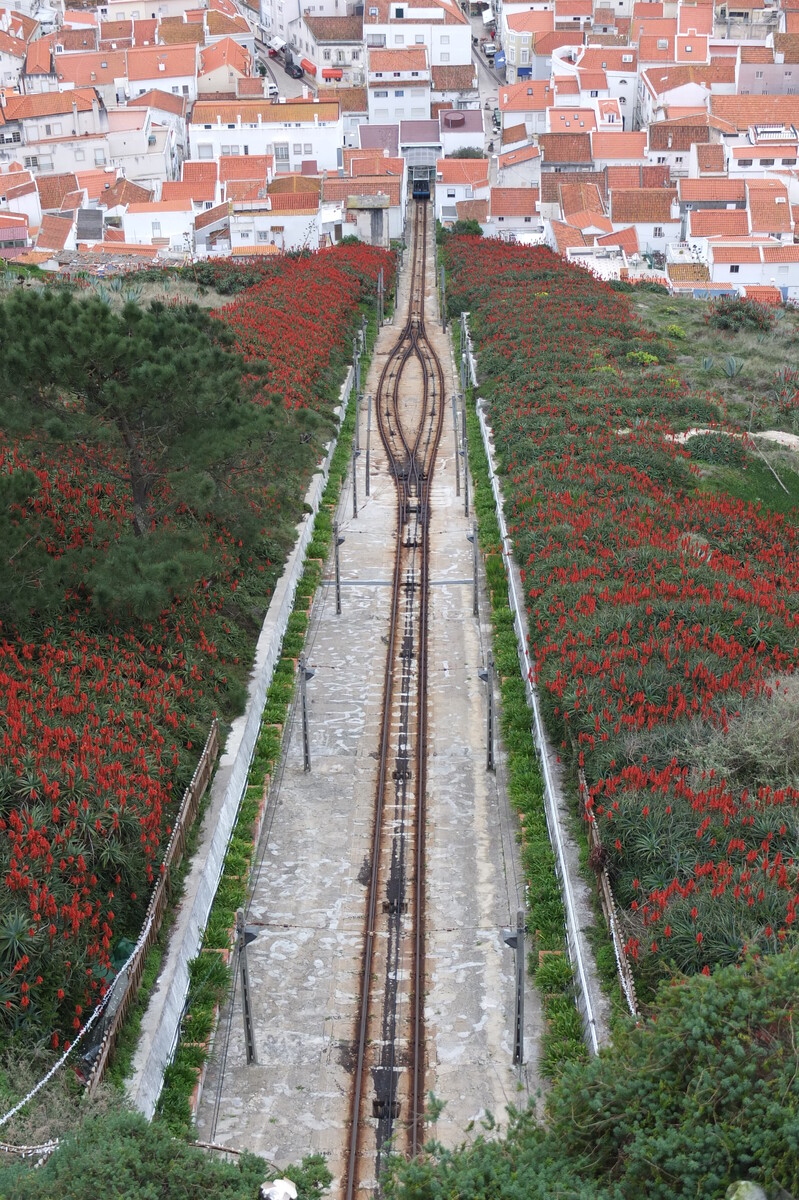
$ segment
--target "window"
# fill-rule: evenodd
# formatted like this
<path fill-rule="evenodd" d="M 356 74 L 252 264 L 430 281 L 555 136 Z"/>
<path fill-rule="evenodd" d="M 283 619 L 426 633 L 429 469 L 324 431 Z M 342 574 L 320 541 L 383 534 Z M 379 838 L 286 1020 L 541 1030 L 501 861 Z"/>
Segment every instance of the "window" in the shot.
<path fill-rule="evenodd" d="M 798 163 L 796 158 L 784 158 L 780 161 L 782 166 L 794 166 Z"/>
<path fill-rule="evenodd" d="M 24 167 L 29 169 L 32 168 L 38 168 L 39 160 L 37 156 L 28 156 L 24 158 L 23 163 Z"/>
<path fill-rule="evenodd" d="M 623 97 L 619 97 L 619 102 L 620 106 L 622 106 L 626 105 L 626 98 L 622 96 Z"/>
<path fill-rule="evenodd" d="M 664 165 L 666 162 L 666 157 L 664 156 L 658 156 L 657 159 L 657 164 L 660 165 Z"/>
<path fill-rule="evenodd" d="M 685 48 L 685 52 L 687 53 L 691 53 L 692 49 L 691 45 L 686 45 Z"/>
<path fill-rule="evenodd" d="M 654 226 L 653 231 L 653 237 L 657 239 L 662 239 L 664 235 L 663 227 L 658 226 Z"/>
<path fill-rule="evenodd" d="M 532 218 L 530 216 L 526 216 L 524 219 L 525 223 L 531 223 Z"/>
<path fill-rule="evenodd" d="M 95 166 L 103 166 L 106 162 L 105 150 L 101 148 L 99 149 L 95 149 L 94 156 L 94 160 Z"/>
<path fill-rule="evenodd" d="M 412 71 L 411 74 L 412 78 L 418 78 L 420 72 L 416 71 Z"/>
<path fill-rule="evenodd" d="M 257 240 L 261 243 L 267 243 L 269 238 L 269 230 L 259 230 L 257 233 Z"/>
<path fill-rule="evenodd" d="M 394 94 L 395 98 L 400 98 L 404 97 L 404 89 L 395 89 Z"/>
<path fill-rule="evenodd" d="M 633 56 L 629 54 L 622 54 L 622 63 L 628 64 L 633 62 Z M 624 82 L 626 81 L 621 81 Z"/>
<path fill-rule="evenodd" d="M 198 158 L 201 159 L 209 160 L 213 159 L 213 145 L 205 143 L 206 144 L 200 143 L 197 148 L 198 150 Z"/>
<path fill-rule="evenodd" d="M 740 269 L 739 265 L 735 264 L 734 264 L 730 266 L 730 273 L 732 274 L 736 273 L 739 273 Z"/>
<path fill-rule="evenodd" d="M 504 218 L 503 216 L 499 216 L 497 219 L 500 223 L 504 222 Z"/>
<path fill-rule="evenodd" d="M 224 156 L 229 156 L 231 152 L 229 144 L 221 146 L 221 154 Z"/>
<path fill-rule="evenodd" d="M 454 199 L 456 195 L 456 190 L 453 188 L 449 189 L 448 187 L 447 192 L 447 198 Z"/>
<path fill-rule="evenodd" d="M 450 39 L 448 35 L 444 35 L 440 37 L 440 45 L 449 45 Z"/>
<path fill-rule="evenodd" d="M 296 143 L 293 146 L 293 152 L 295 156 L 302 155 L 302 144 Z"/>
<path fill-rule="evenodd" d="M 598 91 L 599 90 L 595 89 L 590 91 L 590 94 L 591 98 L 598 98 Z"/>
<path fill-rule="evenodd" d="M 424 35 L 420 34 L 415 34 L 415 44 L 424 44 Z"/>
<path fill-rule="evenodd" d="M 522 48 L 521 53 L 520 61 L 522 65 L 529 65 L 529 50 L 525 48 Z"/>
<path fill-rule="evenodd" d="M 762 158 L 760 161 L 760 165 L 764 167 L 767 166 L 772 166 L 775 162 L 774 158 Z"/>
<path fill-rule="evenodd" d="M 667 50 L 669 47 L 668 39 L 664 38 L 657 38 L 657 50 Z"/>
<path fill-rule="evenodd" d="M 172 94 L 177 95 L 179 91 L 178 86 L 173 86 L 171 89 Z"/>
<path fill-rule="evenodd" d="M 398 6 L 395 11 L 395 17 L 398 19 L 404 19 L 404 8 Z"/>
<path fill-rule="evenodd" d="M 375 98 L 388 98 L 388 90 L 376 90 L 374 93 Z"/>
<path fill-rule="evenodd" d="M 161 238 L 161 226 L 159 221 L 152 221 L 152 231 L 151 236 L 154 238 Z"/>
<path fill-rule="evenodd" d="M 783 274 L 788 274 L 789 270 L 788 265 L 782 265 L 778 267 L 778 273 L 782 275 Z"/>
<path fill-rule="evenodd" d="M 75 161 L 85 161 L 85 152 L 81 149 L 75 149 Z"/>
<path fill-rule="evenodd" d="M 762 79 L 764 75 L 764 73 L 761 69 L 761 71 L 756 71 L 755 74 L 755 78 L 758 79 Z"/>
<path fill-rule="evenodd" d="M 404 46 L 404 34 L 394 34 L 394 45 Z"/>
<path fill-rule="evenodd" d="M 242 241 L 250 241 L 250 231 L 241 231 L 240 236 Z"/>
<path fill-rule="evenodd" d="M 189 94 L 189 86 L 187 85 L 182 85 L 182 95 L 184 96 L 188 96 Z"/>
<path fill-rule="evenodd" d="M 309 155 L 313 153 L 313 147 L 311 143 L 305 143 L 304 146 L 303 151 L 305 155 Z"/>
<path fill-rule="evenodd" d="M 623 79 L 619 81 L 619 85 L 622 86 L 627 86 L 627 82 L 629 82 L 625 79 Z"/>
<path fill-rule="evenodd" d="M 208 210 L 212 208 L 213 206 L 213 201 L 205 201 L 204 204 L 205 209 Z"/>
<path fill-rule="evenodd" d="M 675 160 L 677 164 L 681 164 L 683 161 L 683 156 L 676 156 Z"/>
<path fill-rule="evenodd" d="M 323 61 L 331 61 L 331 51 L 327 50 L 323 51 Z"/>
<path fill-rule="evenodd" d="M 360 51 L 356 49 L 352 51 L 351 56 L 352 62 L 360 62 Z"/>
<path fill-rule="evenodd" d="M 741 167 L 748 167 L 753 165 L 753 161 L 750 157 L 745 159 L 739 159 L 737 164 Z"/>
<path fill-rule="evenodd" d="M 289 147 L 287 143 L 275 143 L 274 148 L 274 154 L 276 162 L 289 162 Z"/>
<path fill-rule="evenodd" d="M 399 79 L 401 76 L 401 72 L 397 71 L 396 71 L 394 72 L 393 73 L 393 77 Z"/>
<path fill-rule="evenodd" d="M 450 60 L 450 55 L 448 52 L 444 53 L 442 52 L 440 55 L 441 63 L 448 63 Z"/>

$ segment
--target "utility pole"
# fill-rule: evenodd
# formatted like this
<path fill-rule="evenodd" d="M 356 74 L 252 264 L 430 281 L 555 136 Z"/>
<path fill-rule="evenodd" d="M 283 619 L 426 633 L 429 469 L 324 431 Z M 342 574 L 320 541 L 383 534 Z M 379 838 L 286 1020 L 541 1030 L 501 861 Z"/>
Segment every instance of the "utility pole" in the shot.
<path fill-rule="evenodd" d="M 356 394 L 360 392 L 360 355 L 358 347 L 358 339 L 353 336 L 353 357 L 355 377 L 355 388 Z"/>
<path fill-rule="evenodd" d="M 344 537 L 339 535 L 339 526 L 337 521 L 334 521 L 333 528 L 334 559 L 335 569 L 335 592 L 336 614 L 341 616 L 341 594 L 340 567 L 339 546 L 345 542 Z"/>
<path fill-rule="evenodd" d="M 467 536 L 467 540 L 471 542 L 473 547 L 473 616 L 479 617 L 479 587 L 478 568 L 479 552 L 477 528 L 476 523 L 472 523 L 472 530 Z"/>
<path fill-rule="evenodd" d="M 356 390 L 355 407 L 355 448 L 357 453 L 360 453 L 359 421 L 360 415 L 361 394 L 359 389 Z"/>
<path fill-rule="evenodd" d="M 446 306 L 445 279 L 445 269 L 443 263 L 440 268 L 441 309 L 442 317 L 442 330 L 445 334 L 447 325 Z"/>
<path fill-rule="evenodd" d="M 494 688 L 493 683 L 494 667 L 493 656 L 489 653 L 486 667 L 478 671 L 479 678 L 487 683 L 487 737 L 486 770 L 491 771 L 495 770 L 494 741 Z"/>
<path fill-rule="evenodd" d="M 525 943 L 524 910 L 517 910 L 516 929 L 503 929 L 503 939 L 506 945 L 515 951 L 515 999 L 513 1063 L 520 1065 L 524 1062 L 524 993 Z"/>
<path fill-rule="evenodd" d="M 246 1057 L 247 1065 L 257 1065 L 257 1058 L 254 1035 L 251 1006 L 251 998 L 246 951 L 247 945 L 257 937 L 257 931 L 245 925 L 245 918 L 243 909 L 239 908 L 236 913 L 237 946 L 241 981 Z"/>
<path fill-rule="evenodd" d="M 367 395 L 366 399 L 367 403 L 367 434 L 366 447 L 365 470 L 365 493 L 367 497 L 370 495 L 370 448 L 371 426 L 371 395 Z"/>
<path fill-rule="evenodd" d="M 353 518 L 357 518 L 358 514 L 357 491 L 357 459 L 360 455 L 360 449 L 354 449 L 352 459 L 352 474 L 353 496 Z"/>
<path fill-rule="evenodd" d="M 383 319 L 383 300 L 384 278 L 383 268 L 381 267 L 378 274 L 377 291 L 378 325 L 378 329 L 382 327 Z"/>
<path fill-rule="evenodd" d="M 311 767 L 308 720 L 306 682 L 313 677 L 315 672 L 306 667 L 304 655 L 299 661 L 299 668 L 301 695 L 302 734 L 303 746 L 304 772 L 310 772 Z"/>
<path fill-rule="evenodd" d="M 461 391 L 465 396 L 467 373 L 467 357 L 464 351 L 461 356 L 460 370 L 461 382 Z"/>

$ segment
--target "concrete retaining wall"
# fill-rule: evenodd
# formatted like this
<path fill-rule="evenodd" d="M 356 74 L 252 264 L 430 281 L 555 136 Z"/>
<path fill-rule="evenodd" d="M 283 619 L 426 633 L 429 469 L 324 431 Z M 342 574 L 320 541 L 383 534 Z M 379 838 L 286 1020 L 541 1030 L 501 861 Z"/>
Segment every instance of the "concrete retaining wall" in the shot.
<path fill-rule="evenodd" d="M 198 848 L 185 881 L 183 898 L 180 904 L 159 978 L 142 1022 L 140 1038 L 126 1089 L 133 1106 L 151 1119 L 162 1087 L 164 1071 L 174 1053 L 189 985 L 188 963 L 197 955 L 221 875 L 225 855 L 244 791 L 259 731 L 265 702 L 301 575 L 336 443 L 337 437 L 328 444 L 325 456 L 306 491 L 305 502 L 311 510 L 298 528 L 298 538 L 274 591 L 258 640 L 244 715 L 233 722 L 213 781 Z M 354 370 L 350 368 L 341 391 L 338 421 L 340 430 L 354 381 Z"/>

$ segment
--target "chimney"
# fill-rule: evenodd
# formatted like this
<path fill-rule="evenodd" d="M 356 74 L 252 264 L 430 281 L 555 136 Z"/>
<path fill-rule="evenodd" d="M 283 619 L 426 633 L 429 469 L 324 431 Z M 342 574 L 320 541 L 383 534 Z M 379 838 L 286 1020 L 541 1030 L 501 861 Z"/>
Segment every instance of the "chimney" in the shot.
<path fill-rule="evenodd" d="M 78 117 L 77 104 L 75 100 L 72 100 L 72 112 L 75 131 L 77 132 L 78 128 Z"/>

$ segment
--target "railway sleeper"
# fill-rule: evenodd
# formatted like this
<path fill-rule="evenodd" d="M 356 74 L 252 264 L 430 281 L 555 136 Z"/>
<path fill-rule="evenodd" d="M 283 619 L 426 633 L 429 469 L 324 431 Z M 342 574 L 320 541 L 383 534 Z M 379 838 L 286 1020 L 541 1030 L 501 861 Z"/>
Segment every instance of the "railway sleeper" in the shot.
<path fill-rule="evenodd" d="M 401 1101 L 395 1100 L 390 1102 L 390 1114 L 389 1111 L 389 1101 L 378 1097 L 373 1097 L 372 1102 L 372 1113 L 373 1117 L 379 1120 L 385 1119 L 390 1115 L 392 1119 L 396 1120 L 400 1117 Z"/>

